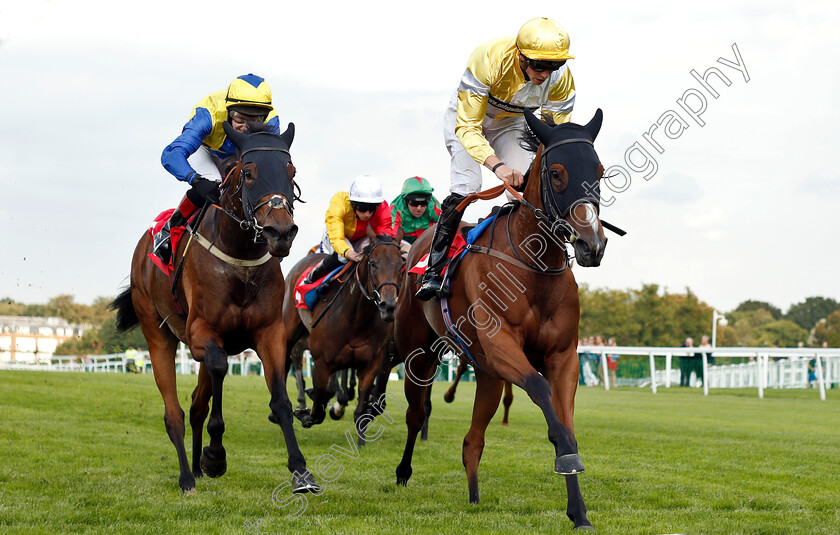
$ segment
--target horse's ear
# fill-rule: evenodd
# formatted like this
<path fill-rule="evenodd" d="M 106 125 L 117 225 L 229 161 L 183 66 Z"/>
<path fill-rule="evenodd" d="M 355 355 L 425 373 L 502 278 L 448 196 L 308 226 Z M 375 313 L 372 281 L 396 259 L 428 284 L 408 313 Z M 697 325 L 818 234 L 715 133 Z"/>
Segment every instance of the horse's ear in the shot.
<path fill-rule="evenodd" d="M 402 227 L 400 226 L 397 232 L 395 240 L 398 245 L 401 244 L 402 241 L 405 235 L 405 233 Z"/>
<path fill-rule="evenodd" d="M 237 148 L 241 150 L 245 139 L 246 135 L 236 131 L 228 121 L 222 123 L 223 130 L 227 136 L 234 144 Z"/>
<path fill-rule="evenodd" d="M 287 147 L 291 147 L 291 145 L 294 139 L 295 133 L 295 127 L 294 123 L 290 122 L 287 128 L 280 137 L 285 142 Z"/>
<path fill-rule="evenodd" d="M 598 108 L 595 113 L 593 117 L 590 121 L 584 128 L 587 130 L 591 137 L 592 141 L 595 140 L 601 128 L 603 119 L 603 114 L 602 109 Z"/>
<path fill-rule="evenodd" d="M 524 111 L 524 116 L 529 127 L 539 140 L 544 144 L 548 143 L 551 131 L 551 127 L 543 122 L 533 114 L 531 110 L 526 108 Z"/>
<path fill-rule="evenodd" d="M 377 241 L 377 237 L 375 232 L 373 229 L 371 224 L 369 223 L 367 226 L 367 235 L 370 240 L 371 245 Z"/>

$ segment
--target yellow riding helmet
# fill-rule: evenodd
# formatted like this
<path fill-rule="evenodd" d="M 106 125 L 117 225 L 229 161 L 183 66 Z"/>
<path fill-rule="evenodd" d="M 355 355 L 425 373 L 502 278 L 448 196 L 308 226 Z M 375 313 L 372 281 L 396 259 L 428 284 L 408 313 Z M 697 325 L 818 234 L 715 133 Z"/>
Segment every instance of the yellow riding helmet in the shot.
<path fill-rule="evenodd" d="M 262 77 L 250 73 L 238 77 L 229 85 L 226 96 L 226 107 L 229 109 L 236 106 L 262 108 L 268 111 L 273 111 L 271 90 L 268 85 Z"/>
<path fill-rule="evenodd" d="M 529 59 L 549 61 L 559 61 L 576 58 L 569 54 L 570 39 L 566 30 L 557 22 L 549 18 L 539 17 L 526 22 L 517 33 L 516 45 L 520 52 Z"/>

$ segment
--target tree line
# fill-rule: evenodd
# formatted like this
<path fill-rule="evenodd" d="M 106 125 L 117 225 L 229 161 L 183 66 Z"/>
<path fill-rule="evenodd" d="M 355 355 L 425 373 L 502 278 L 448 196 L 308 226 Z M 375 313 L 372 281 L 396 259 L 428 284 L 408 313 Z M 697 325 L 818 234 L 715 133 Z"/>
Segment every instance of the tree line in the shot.
<path fill-rule="evenodd" d="M 671 293 L 656 284 L 646 284 L 637 289 L 622 290 L 590 287 L 584 284 L 579 289 L 581 307 L 580 336 L 615 337 L 618 345 L 635 346 L 680 346 L 688 336 L 698 341 L 702 335 L 711 335 L 713 307 L 700 299 L 687 287 L 683 293 Z M 766 301 L 746 300 L 725 314 L 727 326 L 719 325 L 717 331 L 717 346 L 779 347 L 818 346 L 828 342 L 829 347 L 840 347 L 840 302 L 828 297 L 810 297 L 794 305 L 784 312 Z M 91 325 L 80 338 L 66 342 L 57 348 L 56 354 L 74 355 L 119 353 L 129 348 L 147 349 L 146 342 L 140 330 L 136 328 L 128 333 L 117 333 L 114 326 L 114 312 L 108 309 L 112 297 L 99 297 L 90 305 L 76 303 L 73 296 L 64 294 L 52 298 L 45 304 L 23 304 L 6 297 L 0 303 L 0 315 L 55 317 L 63 318 L 70 322 Z"/>

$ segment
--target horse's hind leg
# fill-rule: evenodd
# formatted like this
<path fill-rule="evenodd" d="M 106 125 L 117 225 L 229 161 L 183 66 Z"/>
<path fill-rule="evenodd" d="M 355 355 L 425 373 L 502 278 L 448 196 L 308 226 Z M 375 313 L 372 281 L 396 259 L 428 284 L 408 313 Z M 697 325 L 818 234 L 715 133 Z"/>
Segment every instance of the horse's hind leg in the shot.
<path fill-rule="evenodd" d="M 467 368 L 467 364 L 464 362 L 460 362 L 453 383 L 449 388 L 444 395 L 444 401 L 448 403 L 452 403 L 454 401 L 457 387 L 461 379 Z"/>
<path fill-rule="evenodd" d="M 428 437 L 429 421 L 432 410 L 432 403 L 431 399 L 432 391 L 432 385 L 430 385 L 427 390 L 425 395 L 424 406 L 426 413 L 421 430 L 420 437 L 420 441 L 427 441 Z"/>
<path fill-rule="evenodd" d="M 476 377 L 477 382 L 471 426 L 463 441 L 462 458 L 467 477 L 470 503 L 479 503 L 479 497 L 477 472 L 484 446 L 486 428 L 497 410 L 501 396 L 504 383 L 502 380 L 488 377 L 485 373 L 477 372 Z"/>
<path fill-rule="evenodd" d="M 509 425 L 508 419 L 509 415 L 509 410 L 513 400 L 512 384 L 508 381 L 504 381 L 504 395 L 503 399 L 504 413 L 502 424 L 506 426 Z"/>
<path fill-rule="evenodd" d="M 184 493 L 192 493 L 195 489 L 195 477 L 190 470 L 184 443 L 185 429 L 184 412 L 180 405 L 178 398 L 176 386 L 175 353 L 178 341 L 175 337 L 168 334 L 162 334 L 156 325 L 148 331 L 143 323 L 143 330 L 148 342 L 151 362 L 156 383 L 163 398 L 165 410 L 164 420 L 167 433 L 176 450 L 180 469 L 179 486 Z"/>
<path fill-rule="evenodd" d="M 227 360 L 227 355 L 214 340 L 207 344 L 204 354 L 204 362 L 211 381 L 212 397 L 211 410 L 207 428 L 211 443 L 201 452 L 200 465 L 203 472 L 210 477 L 220 477 L 225 473 L 227 467 L 225 450 L 222 444 L 222 438 L 225 428 L 222 413 L 222 398 L 223 382 L 228 369 Z"/>
<path fill-rule="evenodd" d="M 212 385 L 210 376 L 204 363 L 201 363 L 196 386 L 192 394 L 192 403 L 190 409 L 190 423 L 193 437 L 192 466 L 193 473 L 196 478 L 202 477 L 203 473 L 200 464 L 202 445 L 204 423 L 209 413 L 209 403 L 212 392 Z"/>

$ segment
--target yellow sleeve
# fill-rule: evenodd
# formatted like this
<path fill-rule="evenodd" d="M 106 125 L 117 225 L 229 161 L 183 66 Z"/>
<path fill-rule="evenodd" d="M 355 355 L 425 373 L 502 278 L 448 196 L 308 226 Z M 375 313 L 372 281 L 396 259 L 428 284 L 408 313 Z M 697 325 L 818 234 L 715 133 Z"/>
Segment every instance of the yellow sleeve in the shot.
<path fill-rule="evenodd" d="M 487 158 L 495 153 L 482 132 L 482 124 L 485 117 L 491 87 L 501 78 L 501 63 L 499 58 L 492 57 L 491 50 L 494 49 L 486 44 L 473 51 L 458 88 L 457 103 L 457 110 L 455 134 L 470 156 L 481 165 Z"/>
<path fill-rule="evenodd" d="M 343 257 L 349 248 L 345 240 L 345 231 L 344 216 L 346 215 L 349 204 L 349 194 L 346 192 L 338 192 L 332 198 L 328 209 L 326 213 L 326 223 L 328 238 L 335 252 Z"/>
<path fill-rule="evenodd" d="M 574 81 L 570 70 L 567 66 L 563 74 L 551 88 L 548 95 L 548 101 L 541 108 L 543 121 L 553 119 L 555 125 L 571 121 L 571 113 L 574 106 L 575 94 L 575 90 Z"/>

